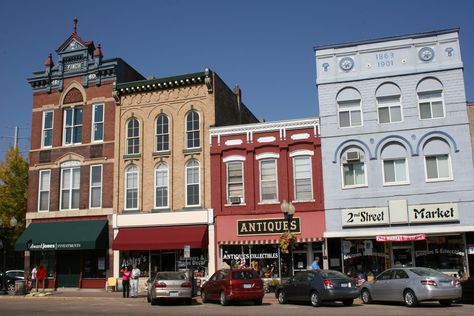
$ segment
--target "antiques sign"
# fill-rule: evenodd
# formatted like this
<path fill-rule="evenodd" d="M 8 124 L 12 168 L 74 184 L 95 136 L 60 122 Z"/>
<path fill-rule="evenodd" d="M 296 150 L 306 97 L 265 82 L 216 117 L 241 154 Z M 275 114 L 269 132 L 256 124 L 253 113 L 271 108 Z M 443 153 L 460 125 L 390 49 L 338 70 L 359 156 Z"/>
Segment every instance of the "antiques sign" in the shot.
<path fill-rule="evenodd" d="M 289 226 L 287 220 L 283 218 L 264 219 L 248 220 L 237 220 L 237 230 L 239 236 L 263 235 L 272 234 L 280 234 L 288 232 L 288 227 L 291 233 L 301 233 L 300 218 L 295 216 L 292 220 Z"/>

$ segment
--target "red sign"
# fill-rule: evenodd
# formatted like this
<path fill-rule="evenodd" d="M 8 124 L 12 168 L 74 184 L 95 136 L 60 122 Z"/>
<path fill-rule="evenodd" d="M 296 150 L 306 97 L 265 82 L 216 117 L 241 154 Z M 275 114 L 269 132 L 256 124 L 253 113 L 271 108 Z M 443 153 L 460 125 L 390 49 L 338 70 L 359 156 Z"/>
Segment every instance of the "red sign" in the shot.
<path fill-rule="evenodd" d="M 426 240 L 426 235 L 424 234 L 416 234 L 412 235 L 389 235 L 385 236 L 385 235 L 376 236 L 376 241 L 381 242 L 396 242 L 415 241 Z"/>

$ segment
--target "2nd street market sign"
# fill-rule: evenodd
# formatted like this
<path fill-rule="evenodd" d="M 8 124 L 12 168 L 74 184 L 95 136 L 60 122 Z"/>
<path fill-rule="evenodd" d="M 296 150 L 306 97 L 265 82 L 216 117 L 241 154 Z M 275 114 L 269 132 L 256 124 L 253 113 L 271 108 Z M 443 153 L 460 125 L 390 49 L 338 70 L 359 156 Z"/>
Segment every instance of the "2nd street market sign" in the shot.
<path fill-rule="evenodd" d="M 237 220 L 237 230 L 239 236 L 263 235 L 274 234 L 280 234 L 288 232 L 288 223 L 285 219 L 281 218 L 273 218 L 269 219 L 245 220 Z M 295 216 L 292 220 L 289 226 L 291 233 L 301 233 L 300 218 Z"/>
<path fill-rule="evenodd" d="M 409 223 L 422 223 L 445 222 L 455 222 L 459 221 L 459 216 L 458 207 L 457 203 L 446 203 L 444 204 L 434 204 L 418 205 L 410 206 L 408 211 L 409 215 Z"/>
<path fill-rule="evenodd" d="M 379 208 L 368 208 L 346 209 L 342 210 L 342 227 L 361 226 L 366 226 L 389 225 L 388 207 L 381 207 Z"/>

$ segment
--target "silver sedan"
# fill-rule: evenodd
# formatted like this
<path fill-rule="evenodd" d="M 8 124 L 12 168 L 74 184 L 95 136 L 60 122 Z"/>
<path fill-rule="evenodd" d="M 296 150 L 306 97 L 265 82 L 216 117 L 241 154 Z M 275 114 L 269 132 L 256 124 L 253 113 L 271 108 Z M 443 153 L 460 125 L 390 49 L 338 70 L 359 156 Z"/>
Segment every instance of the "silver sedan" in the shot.
<path fill-rule="evenodd" d="M 147 298 L 151 305 L 156 305 L 159 300 L 182 300 L 191 305 L 193 296 L 192 289 L 192 282 L 185 272 L 175 272 L 171 271 L 169 272 L 158 272 L 153 278 L 148 281 L 147 288 Z"/>
<path fill-rule="evenodd" d="M 383 272 L 372 282 L 367 282 L 361 285 L 361 299 L 366 305 L 374 301 L 395 301 L 404 302 L 407 306 L 412 307 L 416 306 L 420 301 L 439 301 L 440 305 L 447 306 L 451 305 L 453 301 L 461 298 L 462 294 L 462 289 L 459 280 L 444 274 L 436 270 L 430 268 L 416 267 L 409 267 L 405 268 L 397 268 L 389 269 Z"/>

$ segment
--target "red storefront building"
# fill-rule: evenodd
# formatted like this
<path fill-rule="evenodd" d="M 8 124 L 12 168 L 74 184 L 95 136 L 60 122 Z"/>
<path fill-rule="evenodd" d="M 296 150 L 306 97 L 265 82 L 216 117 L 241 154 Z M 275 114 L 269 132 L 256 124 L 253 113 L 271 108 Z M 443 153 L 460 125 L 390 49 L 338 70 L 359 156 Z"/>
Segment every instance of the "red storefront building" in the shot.
<path fill-rule="evenodd" d="M 281 209 L 282 202 L 287 201 L 294 205 L 295 213 L 290 225 L 291 232 L 297 236 L 297 243 L 291 254 L 294 272 L 307 269 L 315 256 L 320 256 L 322 265 L 327 266 L 323 235 L 325 228 L 321 154 L 318 118 L 312 118 L 214 128 L 210 130 L 211 150 L 212 205 L 215 217 L 216 233 L 216 268 L 244 265 L 253 267 L 265 278 L 277 278 L 289 276 L 290 255 L 281 251 L 279 242 L 282 235 L 288 231 L 288 224 Z"/>

